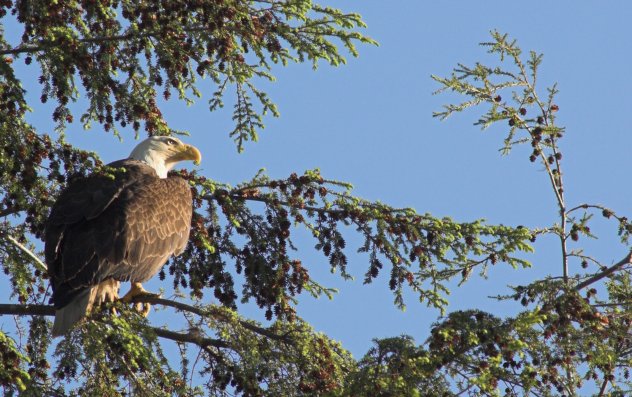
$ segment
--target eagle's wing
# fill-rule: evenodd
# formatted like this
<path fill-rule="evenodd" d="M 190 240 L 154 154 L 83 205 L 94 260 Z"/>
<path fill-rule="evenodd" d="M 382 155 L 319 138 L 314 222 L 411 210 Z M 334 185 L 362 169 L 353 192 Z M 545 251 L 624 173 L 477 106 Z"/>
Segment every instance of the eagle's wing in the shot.
<path fill-rule="evenodd" d="M 101 175 L 95 174 L 87 177 L 74 179 L 62 192 L 52 208 L 46 224 L 45 241 L 45 258 L 48 265 L 48 271 L 52 278 L 54 288 L 58 280 L 62 281 L 67 278 L 65 274 L 65 267 L 72 263 L 87 263 L 94 255 L 94 250 L 87 249 L 82 251 L 74 250 L 75 258 L 66 257 L 62 262 L 62 251 L 70 247 L 68 232 L 78 236 L 85 229 L 89 229 L 93 225 L 92 221 L 104 212 L 115 199 L 120 195 L 122 191 L 142 177 L 142 167 L 128 172 L 117 172 L 113 175 Z M 108 165 L 117 168 L 125 166 L 125 161 L 120 161 Z"/>

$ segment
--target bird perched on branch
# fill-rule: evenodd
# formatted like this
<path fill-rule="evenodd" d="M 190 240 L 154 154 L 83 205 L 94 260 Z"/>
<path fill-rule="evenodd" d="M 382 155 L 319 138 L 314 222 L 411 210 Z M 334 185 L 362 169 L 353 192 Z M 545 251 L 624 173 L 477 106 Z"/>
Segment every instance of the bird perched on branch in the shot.
<path fill-rule="evenodd" d="M 45 257 L 53 291 L 53 301 L 56 311 L 53 336 L 62 335 L 85 316 L 96 305 L 117 299 L 120 282 L 130 281 L 133 287 L 121 300 L 128 302 L 138 295 L 148 294 L 141 284 L 155 275 L 171 256 L 180 254 L 188 242 L 192 213 L 192 195 L 188 182 L 179 177 L 167 176 L 168 172 L 178 161 L 191 160 L 198 165 L 202 157 L 198 149 L 173 137 L 155 136 L 144 140 L 135 147 L 128 158 L 108 164 L 108 171 L 73 180 L 63 191 L 52 208 L 47 222 L 45 234 Z M 142 308 L 144 316 L 149 312 L 149 304 Z"/>

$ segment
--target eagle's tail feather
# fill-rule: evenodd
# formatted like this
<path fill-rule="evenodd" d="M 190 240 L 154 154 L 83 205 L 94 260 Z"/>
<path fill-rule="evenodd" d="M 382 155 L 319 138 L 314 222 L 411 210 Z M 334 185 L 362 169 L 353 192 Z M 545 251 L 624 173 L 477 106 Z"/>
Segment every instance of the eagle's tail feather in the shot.
<path fill-rule="evenodd" d="M 96 289 L 96 287 L 92 287 L 83 291 L 70 303 L 55 312 L 55 318 L 52 333 L 53 337 L 60 336 L 64 334 L 75 324 L 81 320 L 87 313 L 91 295 L 93 295 L 92 291 Z"/>
<path fill-rule="evenodd" d="M 60 336 L 64 334 L 71 329 L 74 325 L 80 321 L 89 313 L 93 306 L 106 302 L 111 302 L 118 299 L 118 290 L 121 282 L 112 279 L 108 279 L 99 284 L 90 287 L 82 292 L 74 298 L 72 302 L 60 309 L 56 311 L 52 332 L 53 337 Z"/>

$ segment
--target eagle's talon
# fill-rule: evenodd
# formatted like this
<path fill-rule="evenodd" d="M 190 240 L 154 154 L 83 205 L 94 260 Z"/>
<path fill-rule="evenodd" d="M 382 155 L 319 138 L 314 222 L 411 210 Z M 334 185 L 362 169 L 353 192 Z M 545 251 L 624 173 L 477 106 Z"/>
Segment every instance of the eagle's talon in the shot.
<path fill-rule="evenodd" d="M 130 303 L 138 296 L 143 296 L 149 293 L 142 287 L 141 283 L 132 283 L 131 288 L 120 300 L 124 303 Z"/>
<path fill-rule="evenodd" d="M 143 317 L 147 317 L 149 315 L 151 308 L 151 304 L 143 302 L 138 302 L 135 304 L 135 308 Z M 151 295 L 156 295 L 154 294 L 153 294 Z"/>
<path fill-rule="evenodd" d="M 152 293 L 145 290 L 140 283 L 132 283 L 132 287 L 128 293 L 120 299 L 124 303 L 130 303 L 134 302 L 135 298 L 139 297 L 156 298 L 161 296 L 158 294 Z M 135 308 L 142 316 L 147 317 L 151 309 L 151 305 L 146 302 L 135 302 L 134 305 Z"/>

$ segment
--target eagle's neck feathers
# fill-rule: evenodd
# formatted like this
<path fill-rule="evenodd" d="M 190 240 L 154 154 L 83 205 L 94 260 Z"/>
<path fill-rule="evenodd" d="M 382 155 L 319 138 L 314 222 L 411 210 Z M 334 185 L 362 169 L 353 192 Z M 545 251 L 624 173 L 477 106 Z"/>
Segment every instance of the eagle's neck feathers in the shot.
<path fill-rule="evenodd" d="M 153 151 L 148 151 L 143 153 L 139 156 L 134 156 L 134 152 L 130 157 L 132 159 L 138 160 L 143 162 L 152 167 L 156 172 L 159 178 L 167 178 L 168 171 L 173 167 L 173 164 L 167 165 L 165 162 L 163 157 L 157 153 Z"/>

